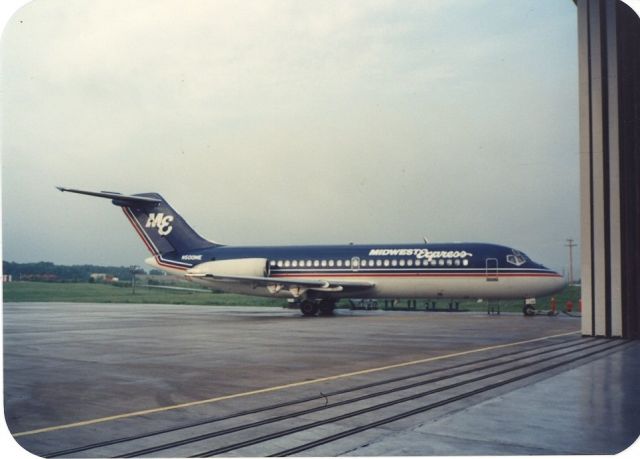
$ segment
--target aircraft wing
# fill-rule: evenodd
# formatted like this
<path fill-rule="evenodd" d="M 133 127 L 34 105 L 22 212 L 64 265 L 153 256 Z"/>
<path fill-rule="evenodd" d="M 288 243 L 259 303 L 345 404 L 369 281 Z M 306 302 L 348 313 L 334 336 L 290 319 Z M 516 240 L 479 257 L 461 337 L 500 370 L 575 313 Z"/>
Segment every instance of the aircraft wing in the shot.
<path fill-rule="evenodd" d="M 242 283 L 256 287 L 261 286 L 266 287 L 271 293 L 275 294 L 283 290 L 289 290 L 294 297 L 298 297 L 310 290 L 320 292 L 360 291 L 374 287 L 375 283 L 364 281 L 354 281 L 311 279 L 304 279 L 269 277 L 243 276 L 229 275 L 216 275 L 208 273 L 187 273 L 186 276 L 208 279 L 212 281 L 233 282 Z"/>

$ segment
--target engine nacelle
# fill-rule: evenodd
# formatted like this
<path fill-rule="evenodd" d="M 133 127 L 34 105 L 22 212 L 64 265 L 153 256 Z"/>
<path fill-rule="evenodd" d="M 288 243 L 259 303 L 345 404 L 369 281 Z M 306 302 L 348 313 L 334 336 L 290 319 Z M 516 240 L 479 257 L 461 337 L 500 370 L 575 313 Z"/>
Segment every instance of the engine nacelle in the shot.
<path fill-rule="evenodd" d="M 239 259 L 219 260 L 202 263 L 188 270 L 187 273 L 192 275 L 235 276 L 266 277 L 268 274 L 268 263 L 266 258 L 245 258 Z"/>

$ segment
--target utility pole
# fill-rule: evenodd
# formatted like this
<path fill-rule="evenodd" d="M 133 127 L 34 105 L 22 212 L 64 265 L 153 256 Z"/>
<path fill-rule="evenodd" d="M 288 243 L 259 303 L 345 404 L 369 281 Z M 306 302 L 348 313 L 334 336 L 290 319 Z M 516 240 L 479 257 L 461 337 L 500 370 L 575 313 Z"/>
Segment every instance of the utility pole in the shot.
<path fill-rule="evenodd" d="M 573 285 L 574 281 L 573 276 L 573 257 L 572 253 L 573 251 L 573 247 L 576 247 L 577 245 L 574 241 L 574 240 L 569 238 L 568 240 L 567 238 L 567 244 L 564 246 L 569 248 L 569 276 L 568 283 L 569 285 Z"/>
<path fill-rule="evenodd" d="M 134 265 L 133 264 L 130 268 L 132 276 L 132 294 L 135 295 L 136 272 L 138 268 L 138 266 Z"/>

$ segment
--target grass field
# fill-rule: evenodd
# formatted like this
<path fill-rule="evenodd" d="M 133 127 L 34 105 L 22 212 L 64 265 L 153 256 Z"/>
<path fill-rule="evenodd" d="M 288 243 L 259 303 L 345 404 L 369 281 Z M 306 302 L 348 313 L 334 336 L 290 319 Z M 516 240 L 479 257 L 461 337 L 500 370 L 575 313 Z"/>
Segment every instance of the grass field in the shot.
<path fill-rule="evenodd" d="M 77 283 L 18 282 L 3 284 L 3 298 L 5 302 L 79 302 L 102 303 L 152 303 L 206 305 L 241 305 L 264 306 L 281 306 L 286 305 L 286 300 L 221 293 L 195 292 L 163 289 L 154 289 L 138 286 L 134 295 L 130 287 L 121 287 L 105 284 Z"/>
<path fill-rule="evenodd" d="M 223 293 L 194 292 L 177 290 L 155 289 L 139 286 L 133 295 L 131 287 L 119 287 L 105 284 L 75 283 L 19 282 L 3 284 L 3 298 L 5 302 L 77 302 L 100 303 L 150 303 L 204 305 L 228 305 L 273 306 L 280 307 L 288 304 L 285 299 L 265 298 Z M 555 295 L 558 310 L 564 310 L 567 301 L 571 300 L 574 305 L 574 311 L 578 312 L 578 303 L 580 296 L 580 286 L 570 286 Z M 464 301 L 460 303 L 460 310 L 470 310 L 487 311 L 487 302 Z M 521 312 L 523 301 L 501 301 L 500 306 L 502 312 Z M 550 297 L 538 298 L 537 309 L 550 309 Z M 448 308 L 447 301 L 442 300 L 437 304 L 438 309 Z M 425 300 L 418 300 L 418 309 L 424 309 Z M 338 306 L 348 307 L 348 301 L 342 300 Z M 406 302 L 402 301 L 396 307 L 401 308 L 406 306 Z M 384 301 L 378 301 L 378 306 L 382 308 Z"/>

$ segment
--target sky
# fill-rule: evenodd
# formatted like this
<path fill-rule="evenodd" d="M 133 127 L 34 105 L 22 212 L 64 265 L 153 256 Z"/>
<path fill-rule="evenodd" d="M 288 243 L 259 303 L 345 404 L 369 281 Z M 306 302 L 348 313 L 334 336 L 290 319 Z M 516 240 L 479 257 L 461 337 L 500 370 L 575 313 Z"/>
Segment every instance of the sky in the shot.
<path fill-rule="evenodd" d="M 220 243 L 235 245 L 386 243 L 466 241 L 500 243 L 520 249 L 535 260 L 560 271 L 568 270 L 567 237 L 579 241 L 579 177 L 577 39 L 576 8 L 570 0 L 425 0 L 297 1 L 37 0 L 17 11 L 5 26 L 0 47 L 2 71 L 2 206 L 3 260 L 21 262 L 50 261 L 61 264 L 140 265 L 149 254 L 120 211 L 107 200 L 57 192 L 56 186 L 127 193 L 158 191 L 199 233 Z M 580 268 L 575 250 L 574 273 Z"/>

